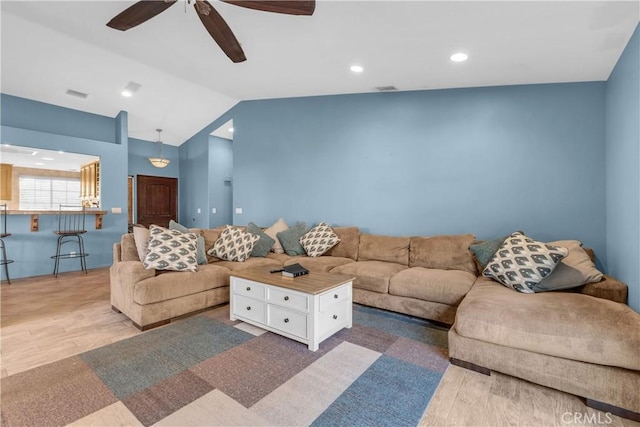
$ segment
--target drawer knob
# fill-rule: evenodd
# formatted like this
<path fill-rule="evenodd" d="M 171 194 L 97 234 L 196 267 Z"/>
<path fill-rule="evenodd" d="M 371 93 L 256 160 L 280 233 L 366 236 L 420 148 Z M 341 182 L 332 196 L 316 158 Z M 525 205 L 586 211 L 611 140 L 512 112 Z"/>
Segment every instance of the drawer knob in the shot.
<path fill-rule="evenodd" d="M 284 321 L 286 323 L 290 322 L 289 321 L 289 318 L 285 318 Z"/>
<path fill-rule="evenodd" d="M 339 298 L 338 294 L 334 294 L 334 299 L 338 299 Z"/>
<path fill-rule="evenodd" d="M 286 295 L 284 298 L 285 301 L 288 301 L 289 299 L 288 295 L 287 297 Z"/>
<path fill-rule="evenodd" d="M 334 320 L 338 318 L 338 316 L 337 315 L 333 315 L 333 318 Z"/>
<path fill-rule="evenodd" d="M 251 310 L 251 306 L 249 306 L 246 308 L 249 312 Z"/>
<path fill-rule="evenodd" d="M 251 289 L 250 285 L 249 287 L 248 285 L 246 288 L 246 291 L 250 291 Z"/>

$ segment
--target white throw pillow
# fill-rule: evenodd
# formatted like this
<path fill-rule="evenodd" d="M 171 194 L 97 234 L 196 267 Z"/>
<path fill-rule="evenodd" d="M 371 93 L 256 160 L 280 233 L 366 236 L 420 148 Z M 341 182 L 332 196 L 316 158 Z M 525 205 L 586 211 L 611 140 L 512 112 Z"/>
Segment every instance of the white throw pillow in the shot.
<path fill-rule="evenodd" d="M 220 236 L 216 241 L 214 245 L 207 253 L 212 256 L 228 261 L 243 262 L 250 256 L 254 246 L 260 237 L 254 234 L 246 232 L 239 228 L 227 225 L 224 228 Z"/>
<path fill-rule="evenodd" d="M 143 262 L 146 257 L 150 231 L 145 227 L 141 227 L 137 226 L 133 228 L 133 232 L 134 240 L 136 248 L 140 261 Z"/>
<path fill-rule="evenodd" d="M 568 248 L 547 245 L 534 240 L 519 232 L 515 232 L 508 236 L 491 259 L 483 271 L 483 276 L 493 278 L 507 287 L 522 293 L 534 293 L 536 285 L 552 273 L 559 262 L 568 255 Z"/>
<path fill-rule="evenodd" d="M 171 230 L 167 228 L 154 225 L 151 225 L 149 231 L 149 241 L 146 256 L 143 263 L 146 269 L 181 271 L 188 271 L 193 272 L 197 271 L 197 236 L 193 233 L 184 233 L 177 230 Z"/>
<path fill-rule="evenodd" d="M 323 222 L 314 227 L 300 238 L 300 243 L 309 257 L 318 257 L 322 255 L 340 242 L 340 240 L 335 232 L 325 223 Z"/>

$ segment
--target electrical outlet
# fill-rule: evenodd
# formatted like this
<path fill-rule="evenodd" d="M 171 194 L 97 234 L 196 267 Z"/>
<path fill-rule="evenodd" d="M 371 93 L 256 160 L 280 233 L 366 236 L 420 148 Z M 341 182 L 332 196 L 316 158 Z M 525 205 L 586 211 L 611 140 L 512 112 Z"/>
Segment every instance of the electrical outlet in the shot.
<path fill-rule="evenodd" d="M 212 214 L 216 214 L 217 213 L 217 209 L 216 208 L 212 208 Z"/>
<path fill-rule="evenodd" d="M 197 208 L 197 214 L 201 214 L 201 208 Z"/>

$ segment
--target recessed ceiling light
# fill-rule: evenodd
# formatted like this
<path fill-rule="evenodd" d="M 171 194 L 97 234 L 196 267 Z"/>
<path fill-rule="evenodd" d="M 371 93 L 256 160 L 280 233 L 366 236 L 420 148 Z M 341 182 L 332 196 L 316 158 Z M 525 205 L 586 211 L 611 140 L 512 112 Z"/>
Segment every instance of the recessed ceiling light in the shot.
<path fill-rule="evenodd" d="M 468 59 L 468 55 L 464 53 L 460 52 L 459 52 L 450 56 L 450 60 L 454 62 L 462 62 L 467 60 Z"/>
<path fill-rule="evenodd" d="M 132 93 L 131 92 L 127 90 L 123 90 L 121 93 L 122 96 L 127 97 L 131 97 L 132 95 Z"/>
<path fill-rule="evenodd" d="M 42 160 L 53 161 L 54 159 L 55 158 L 47 157 L 42 157 Z"/>
<path fill-rule="evenodd" d="M 35 165 L 42 166 L 46 164 L 41 162 L 36 162 Z"/>
<path fill-rule="evenodd" d="M 64 154 L 65 152 L 61 150 L 59 150 L 58 153 L 60 154 Z"/>
<path fill-rule="evenodd" d="M 355 73 L 362 73 L 364 69 L 363 68 L 362 66 L 358 65 L 352 65 L 350 68 L 351 71 Z"/>
<path fill-rule="evenodd" d="M 232 127 L 231 127 L 227 130 L 230 132 L 234 132 L 234 128 Z"/>
<path fill-rule="evenodd" d="M 121 96 L 130 97 L 140 89 L 141 85 L 135 82 L 130 81 L 124 88 L 121 93 L 123 95 Z"/>

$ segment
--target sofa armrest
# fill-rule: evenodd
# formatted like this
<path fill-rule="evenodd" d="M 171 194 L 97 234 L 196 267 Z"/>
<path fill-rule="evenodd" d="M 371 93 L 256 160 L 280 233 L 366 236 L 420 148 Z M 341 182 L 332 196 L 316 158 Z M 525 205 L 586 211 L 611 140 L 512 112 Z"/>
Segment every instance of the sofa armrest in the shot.
<path fill-rule="evenodd" d="M 119 243 L 114 243 L 113 246 L 113 262 L 114 264 L 121 261 L 121 255 L 122 251 L 121 244 Z"/>
<path fill-rule="evenodd" d="M 156 276 L 156 269 L 145 269 L 143 265 L 140 261 L 122 261 L 114 264 L 113 266 L 120 282 L 128 284 L 132 286 L 142 280 Z"/>
<path fill-rule="evenodd" d="M 620 281 L 610 276 L 605 275 L 602 281 L 593 283 L 586 284 L 576 290 L 580 293 L 621 303 L 626 304 L 628 289 L 627 285 Z"/>

